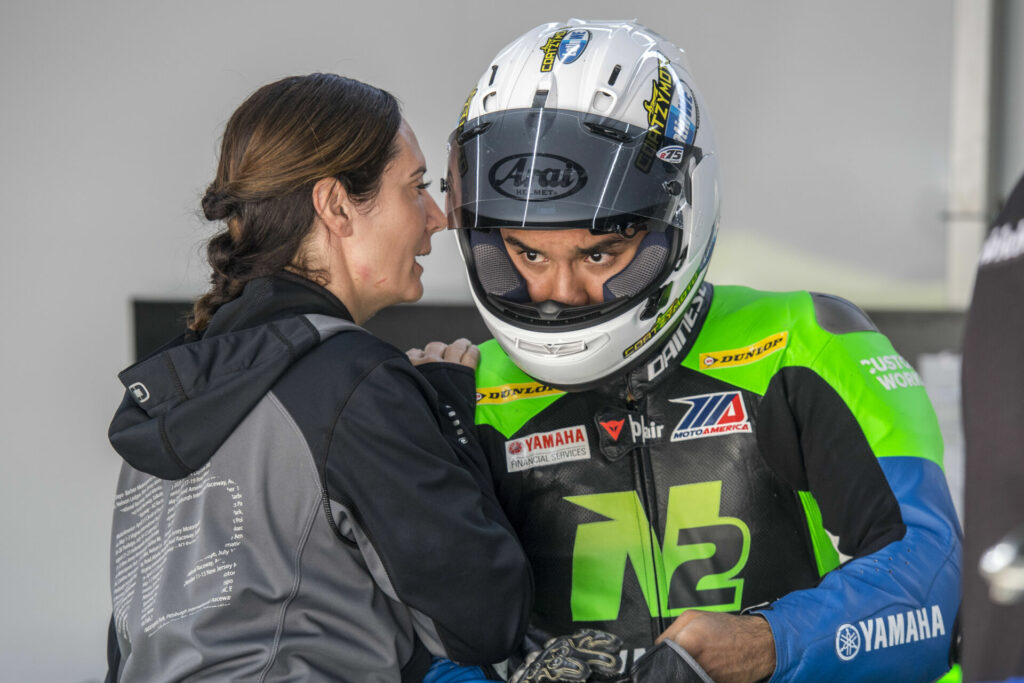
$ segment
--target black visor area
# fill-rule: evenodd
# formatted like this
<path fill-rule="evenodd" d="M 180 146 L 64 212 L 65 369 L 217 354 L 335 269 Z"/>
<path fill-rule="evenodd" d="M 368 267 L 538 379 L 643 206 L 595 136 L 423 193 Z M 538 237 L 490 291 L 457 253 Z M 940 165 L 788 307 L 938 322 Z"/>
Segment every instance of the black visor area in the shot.
<path fill-rule="evenodd" d="M 448 179 L 448 221 L 451 228 L 586 228 L 595 233 L 630 232 L 639 229 L 663 231 L 670 227 L 683 228 L 681 207 L 689 195 L 689 172 L 701 157 L 700 149 L 666 135 L 664 130 L 674 130 L 670 120 L 649 129 L 590 114 L 553 109 L 521 109 L 483 115 L 458 128 L 450 138 Z"/>
<path fill-rule="evenodd" d="M 499 230 L 469 230 L 469 242 L 478 281 L 486 294 L 502 298 L 515 303 L 529 303 L 529 297 L 526 282 L 512 262 Z M 660 275 L 667 261 L 669 249 L 669 238 L 665 232 L 648 232 L 638 237 L 641 241 L 633 258 L 627 266 L 609 278 L 603 285 L 604 304 L 620 298 L 634 296 L 642 291 Z"/>
<path fill-rule="evenodd" d="M 627 266 L 607 280 L 603 286 L 603 301 L 585 306 L 571 306 L 553 301 L 531 302 L 526 281 L 513 264 L 499 228 L 461 229 L 456 234 L 469 271 L 471 285 L 482 305 L 495 315 L 529 329 L 544 330 L 555 326 L 568 330 L 586 327 L 608 316 L 613 316 L 635 304 L 637 300 L 650 299 L 653 304 L 660 298 L 662 283 L 686 252 L 682 231 L 677 230 L 646 233 L 638 237 L 641 241 L 633 258 Z"/>

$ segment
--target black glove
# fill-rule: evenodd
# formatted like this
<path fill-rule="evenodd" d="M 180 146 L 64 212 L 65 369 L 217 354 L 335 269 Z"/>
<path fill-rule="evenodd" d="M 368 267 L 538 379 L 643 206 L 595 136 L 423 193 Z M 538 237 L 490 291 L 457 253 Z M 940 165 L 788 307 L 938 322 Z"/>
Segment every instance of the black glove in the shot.
<path fill-rule="evenodd" d="M 560 636 L 547 641 L 542 650 L 531 652 L 523 663 L 510 677 L 509 683 L 538 683 L 560 681 L 580 683 L 588 681 L 593 674 L 599 680 L 615 680 L 622 665 L 619 653 L 622 646 L 621 639 L 610 633 L 597 630 L 585 629 L 568 636 Z"/>
<path fill-rule="evenodd" d="M 674 641 L 665 640 L 644 654 L 622 678 L 616 679 L 615 683 L 713 683 L 711 678 L 688 652 Z"/>

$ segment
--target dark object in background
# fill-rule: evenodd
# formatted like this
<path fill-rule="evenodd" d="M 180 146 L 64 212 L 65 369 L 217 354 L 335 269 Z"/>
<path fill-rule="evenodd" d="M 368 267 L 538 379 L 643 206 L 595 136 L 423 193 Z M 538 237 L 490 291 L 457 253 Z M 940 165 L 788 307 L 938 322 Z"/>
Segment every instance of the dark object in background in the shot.
<path fill-rule="evenodd" d="M 381 311 L 363 326 L 370 331 L 403 351 L 436 340 L 448 342 L 463 336 L 478 344 L 492 337 L 472 304 L 416 304 L 395 306 Z M 944 351 L 960 352 L 964 326 L 964 313 L 948 311 L 887 311 L 867 312 L 880 331 L 890 339 L 897 351 L 916 367 L 920 354 Z M 136 358 L 141 358 L 184 331 L 186 320 L 192 309 L 191 301 L 176 300 L 133 300 Z"/>
<path fill-rule="evenodd" d="M 463 336 L 478 344 L 492 337 L 472 304 L 416 304 L 395 306 L 381 311 L 363 326 L 370 331 L 403 351 L 436 340 L 448 342 Z M 916 367 L 920 354 L 944 351 L 960 352 L 964 326 L 964 313 L 941 311 L 868 311 L 869 315 L 882 333 L 892 341 L 897 351 Z M 133 300 L 136 358 L 141 358 L 184 331 L 186 319 L 193 307 L 190 301 Z"/>
<path fill-rule="evenodd" d="M 433 340 L 450 341 L 465 336 L 475 343 L 480 343 L 492 337 L 473 305 L 442 305 L 418 304 L 394 306 L 378 313 L 363 326 L 377 336 L 404 351 L 412 347 L 420 347 Z M 192 302 L 181 300 L 132 300 L 136 358 L 140 359 L 185 331 L 187 318 L 192 310 Z"/>
<path fill-rule="evenodd" d="M 1014 554 L 1019 558 L 1022 546 L 1006 536 L 1024 523 L 1024 360 L 1021 341 L 1024 337 L 1024 178 L 1020 179 L 984 243 L 972 301 L 967 317 L 962 370 L 962 396 L 965 450 L 965 537 L 963 567 L 964 594 L 962 664 L 965 681 L 1001 681 L 1013 676 L 1024 676 L 1024 601 L 999 605 L 979 571 L 979 561 L 986 551 L 1001 540 L 1011 541 L 997 554 L 1004 554 L 1003 562 L 987 561 L 989 572 L 1003 566 L 1012 566 Z"/>

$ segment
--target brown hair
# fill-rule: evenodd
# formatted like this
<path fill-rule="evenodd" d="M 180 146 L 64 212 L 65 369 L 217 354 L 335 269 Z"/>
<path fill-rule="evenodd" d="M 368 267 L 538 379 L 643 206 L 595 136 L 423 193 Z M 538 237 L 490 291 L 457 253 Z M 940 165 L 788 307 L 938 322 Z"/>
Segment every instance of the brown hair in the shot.
<path fill-rule="evenodd" d="M 397 153 L 397 134 L 402 120 L 399 104 L 391 94 L 362 82 L 332 74 L 314 74 L 285 78 L 257 89 L 232 115 L 225 128 L 216 176 L 201 201 L 203 212 L 208 221 L 225 221 L 226 228 L 212 237 L 207 244 L 207 257 L 212 269 L 210 290 L 196 301 L 188 327 L 202 332 L 217 308 L 239 296 L 248 281 L 290 268 L 314 279 L 321 279 L 324 273 L 311 271 L 301 260 L 300 247 L 313 226 L 315 215 L 311 194 L 314 184 L 323 178 L 336 176 L 356 203 L 372 202 L 380 189 L 381 176 Z"/>

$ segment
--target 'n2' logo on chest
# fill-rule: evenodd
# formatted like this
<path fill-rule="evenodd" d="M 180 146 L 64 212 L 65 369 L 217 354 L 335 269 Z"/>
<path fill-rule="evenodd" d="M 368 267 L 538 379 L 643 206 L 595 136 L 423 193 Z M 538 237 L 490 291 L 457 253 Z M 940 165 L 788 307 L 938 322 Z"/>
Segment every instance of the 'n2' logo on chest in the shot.
<path fill-rule="evenodd" d="M 619 616 L 627 564 L 631 563 L 651 616 L 677 616 L 690 607 L 719 611 L 737 611 L 741 605 L 744 579 L 736 578 L 746 565 L 751 543 L 749 527 L 740 519 L 720 516 L 722 481 L 673 486 L 669 491 L 664 541 L 659 545 L 636 490 L 566 497 L 566 501 L 606 517 L 606 521 L 583 523 L 577 527 L 573 552 L 572 571 L 571 612 L 574 621 L 615 621 Z"/>

